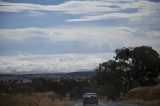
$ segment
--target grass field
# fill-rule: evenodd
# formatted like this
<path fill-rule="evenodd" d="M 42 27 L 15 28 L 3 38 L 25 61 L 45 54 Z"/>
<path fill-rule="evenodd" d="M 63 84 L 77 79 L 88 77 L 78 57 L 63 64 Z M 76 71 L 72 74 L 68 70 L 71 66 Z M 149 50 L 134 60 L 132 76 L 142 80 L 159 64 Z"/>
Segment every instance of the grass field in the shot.
<path fill-rule="evenodd" d="M 0 97 L 0 106 L 68 106 L 66 105 L 72 103 L 72 101 L 66 100 L 65 100 L 60 96 L 52 92 L 45 92 L 43 93 L 38 93 L 22 94 L 1 94 Z"/>

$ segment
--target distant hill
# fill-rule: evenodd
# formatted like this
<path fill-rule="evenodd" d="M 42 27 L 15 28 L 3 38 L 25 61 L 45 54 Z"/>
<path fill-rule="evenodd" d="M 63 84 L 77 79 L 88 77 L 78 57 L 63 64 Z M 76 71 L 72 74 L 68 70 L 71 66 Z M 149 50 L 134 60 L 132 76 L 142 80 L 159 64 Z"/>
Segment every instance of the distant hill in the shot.
<path fill-rule="evenodd" d="M 0 78 L 34 78 L 38 77 L 49 78 L 86 78 L 91 77 L 95 75 L 95 72 L 93 71 L 78 71 L 80 72 L 76 72 L 64 73 L 48 73 L 34 74 L 0 74 Z"/>

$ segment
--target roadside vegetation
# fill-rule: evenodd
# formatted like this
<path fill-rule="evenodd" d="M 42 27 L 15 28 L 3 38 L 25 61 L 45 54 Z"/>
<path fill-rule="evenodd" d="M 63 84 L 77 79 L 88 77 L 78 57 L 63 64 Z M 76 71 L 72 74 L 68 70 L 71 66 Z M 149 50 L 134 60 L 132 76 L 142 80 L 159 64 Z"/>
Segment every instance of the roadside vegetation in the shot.
<path fill-rule="evenodd" d="M 120 102 L 123 103 L 135 104 L 139 104 L 145 106 L 160 106 L 160 85 L 156 85 L 158 86 L 143 87 L 138 87 L 130 90 L 126 95 Z"/>
<path fill-rule="evenodd" d="M 57 106 L 62 106 L 61 104 L 57 104 L 58 103 L 63 103 L 61 102 L 57 102 L 62 99 L 61 97 L 52 92 L 48 92 L 46 93 L 29 93 L 25 94 L 27 93 L 13 94 L 1 94 L 0 97 L 0 105 L 3 106 L 54 106 L 56 103 L 56 105 Z"/>
<path fill-rule="evenodd" d="M 66 100 L 64 98 L 57 94 L 53 92 L 44 92 L 42 93 L 26 93 L 10 94 L 5 94 L 5 93 L 0 95 L 0 106 L 67 106 L 74 103 L 76 101 Z"/>
<path fill-rule="evenodd" d="M 63 79 L 45 78 L 33 78 L 31 82 L 27 83 L 7 83 L 1 84 L 0 89 L 0 94 L 6 93 L 8 94 L 12 94 L 12 93 L 16 94 L 27 93 L 42 92 L 49 92 L 47 91 L 55 92 L 65 98 L 66 94 L 69 94 L 69 98 L 72 99 L 78 99 L 82 97 L 83 93 L 87 91 L 89 89 L 90 85 L 90 80 L 88 79 L 79 79 L 81 80 L 75 79 Z"/>

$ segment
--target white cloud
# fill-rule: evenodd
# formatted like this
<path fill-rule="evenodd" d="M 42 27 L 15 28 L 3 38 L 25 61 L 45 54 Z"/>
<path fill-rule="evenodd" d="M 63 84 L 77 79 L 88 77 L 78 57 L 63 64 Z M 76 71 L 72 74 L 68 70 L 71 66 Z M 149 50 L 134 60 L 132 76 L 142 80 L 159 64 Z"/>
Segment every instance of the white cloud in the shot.
<path fill-rule="evenodd" d="M 134 27 L 127 27 L 123 26 L 107 27 L 98 26 L 96 27 L 78 27 L 72 28 L 74 27 L 56 28 L 27 28 L 7 29 L 0 29 L 0 39 L 2 40 L 6 39 L 7 40 L 18 41 L 22 42 L 25 40 L 36 38 L 44 38 L 48 40 L 48 42 L 59 42 L 57 43 L 64 42 L 79 42 L 84 43 L 86 46 L 91 47 L 89 46 L 93 47 L 95 46 L 98 47 L 102 47 L 106 45 L 110 47 L 111 50 L 113 50 L 118 47 L 127 46 L 144 45 L 148 45 L 158 48 L 160 39 L 159 36 L 160 32 L 157 30 L 142 30 L 138 28 Z"/>
<path fill-rule="evenodd" d="M 92 21 L 108 19 L 116 18 L 118 18 L 137 19 L 148 16 L 152 15 L 154 13 L 158 13 L 159 15 L 160 7 L 160 3 L 158 2 L 151 2 L 147 0 L 70 0 L 72 1 L 67 1 L 63 3 L 55 5 L 45 5 L 26 3 L 12 3 L 4 2 L 0 1 L 1 7 L 0 6 L 0 11 L 7 12 L 19 12 L 26 11 L 31 12 L 37 14 L 37 12 L 39 13 L 38 15 L 43 11 L 47 11 L 62 12 L 68 14 L 77 15 L 75 14 L 80 14 L 80 17 L 76 19 L 70 19 L 66 21 L 71 21 Z M 132 13 L 126 13 L 122 11 L 128 9 L 137 9 L 137 11 Z"/>
<path fill-rule="evenodd" d="M 99 64 L 103 62 L 109 60 L 107 59 L 112 59 L 113 55 L 114 54 L 104 54 L 100 53 L 102 54 L 63 54 L 45 55 L 26 55 L 8 56 L 0 56 L 0 73 L 39 73 L 58 72 L 67 72 L 82 71 L 91 70 L 95 69 L 98 65 Z"/>
<path fill-rule="evenodd" d="M 55 5 L 42 5 L 38 4 L 24 3 L 14 3 L 4 2 L 0 2 L 1 6 L 0 11 L 8 12 L 12 12 L 29 11 L 55 11 L 64 12 L 70 14 L 86 14 L 90 13 L 105 12 L 110 12 L 116 10 L 114 7 L 113 9 L 109 7 L 103 7 L 110 4 L 110 5 L 113 3 L 108 3 L 105 5 L 104 3 L 106 2 L 99 0 L 101 1 L 94 1 L 90 0 L 92 1 L 68 1 L 61 4 Z"/>
<path fill-rule="evenodd" d="M 160 39 L 160 31 L 158 31 L 160 30 L 156 31 L 152 30 L 154 31 L 148 31 L 146 34 L 148 37 L 152 39 L 152 38 L 156 39 Z"/>
<path fill-rule="evenodd" d="M 130 39 L 135 32 L 136 32 L 135 29 L 127 27 L 79 27 L 75 28 L 71 27 L 69 28 L 26 28 L 8 29 L 0 29 L 0 39 L 8 39 L 16 41 L 21 41 L 34 38 L 45 38 L 51 41 L 51 42 L 55 42 L 72 41 L 78 41 L 84 43 L 88 45 L 95 46 L 102 46 L 106 44 L 112 44 L 113 41 L 116 44 L 114 45 L 119 45 L 123 42 Z"/>
<path fill-rule="evenodd" d="M 149 16 L 152 14 L 148 12 L 147 13 L 143 12 L 139 12 L 137 13 L 111 13 L 98 15 L 92 16 L 84 16 L 78 19 L 70 19 L 66 21 L 71 22 L 86 21 L 95 21 L 99 20 L 114 19 L 123 19 L 136 20 L 142 17 Z"/>
<path fill-rule="evenodd" d="M 151 15 L 156 13 L 159 14 L 160 8 L 160 3 L 148 2 L 150 1 L 144 0 L 137 0 L 139 1 L 132 0 L 134 1 L 129 1 L 125 3 L 119 3 L 119 1 L 115 2 L 112 2 L 114 3 L 109 6 L 115 6 L 120 7 L 116 10 L 118 11 L 112 12 L 99 14 L 93 15 L 87 15 L 81 16 L 80 18 L 74 19 L 70 19 L 66 21 L 72 22 L 83 21 L 95 21 L 99 20 L 114 19 L 124 19 L 133 20 L 137 20 L 145 18 L 149 16 L 153 16 Z M 136 9 L 138 10 L 134 12 L 130 12 L 133 10 L 129 10 L 131 11 L 127 13 L 121 11 L 126 10 L 128 9 Z"/>
<path fill-rule="evenodd" d="M 29 17 L 30 16 L 36 16 L 41 17 L 39 16 L 44 16 L 47 15 L 43 12 L 35 11 L 30 11 Z"/>

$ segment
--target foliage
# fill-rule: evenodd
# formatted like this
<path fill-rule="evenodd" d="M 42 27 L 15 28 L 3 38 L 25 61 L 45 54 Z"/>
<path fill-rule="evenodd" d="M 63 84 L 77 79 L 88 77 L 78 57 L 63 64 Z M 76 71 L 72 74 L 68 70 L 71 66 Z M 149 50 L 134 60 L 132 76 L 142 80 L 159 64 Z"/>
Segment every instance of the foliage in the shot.
<path fill-rule="evenodd" d="M 111 95 L 115 97 L 120 95 L 121 92 L 126 92 L 132 88 L 139 86 L 145 86 L 157 84 L 157 77 L 159 76 L 160 72 L 160 58 L 158 53 L 150 47 L 148 46 L 143 46 L 139 47 L 131 48 L 126 48 L 116 49 L 115 51 L 116 55 L 114 59 L 115 60 L 110 60 L 99 65 L 99 66 L 96 70 L 96 75 L 94 79 L 97 81 L 97 90 L 101 93 L 111 97 Z"/>

